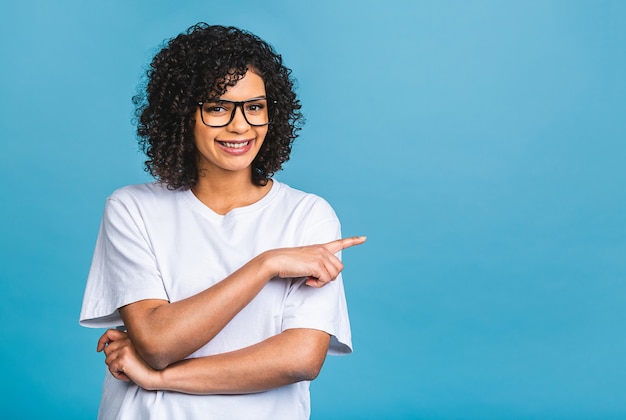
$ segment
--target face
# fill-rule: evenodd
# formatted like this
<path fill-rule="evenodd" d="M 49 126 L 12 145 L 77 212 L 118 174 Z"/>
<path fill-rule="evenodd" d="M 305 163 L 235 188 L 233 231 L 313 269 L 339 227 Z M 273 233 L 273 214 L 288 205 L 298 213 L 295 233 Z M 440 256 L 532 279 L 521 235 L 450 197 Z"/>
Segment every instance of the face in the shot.
<path fill-rule="evenodd" d="M 251 174 L 251 164 L 258 153 L 265 139 L 268 130 L 268 126 L 250 126 L 244 117 L 241 107 L 237 107 L 233 120 L 226 126 L 217 128 L 207 126 L 202 122 L 200 108 L 196 109 L 194 134 L 196 146 L 199 154 L 198 165 L 199 170 L 204 172 L 208 176 L 213 177 L 236 173 Z M 249 70 L 234 86 L 228 88 L 220 99 L 231 101 L 245 101 L 252 98 L 265 97 L 266 93 L 263 78 Z"/>

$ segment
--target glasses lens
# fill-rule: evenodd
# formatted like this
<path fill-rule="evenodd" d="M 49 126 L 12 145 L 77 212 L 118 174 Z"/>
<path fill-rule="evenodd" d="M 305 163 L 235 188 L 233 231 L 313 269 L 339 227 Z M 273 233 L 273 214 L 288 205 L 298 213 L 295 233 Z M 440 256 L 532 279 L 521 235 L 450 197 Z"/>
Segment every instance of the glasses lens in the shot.
<path fill-rule="evenodd" d="M 252 100 L 241 102 L 220 101 L 204 102 L 201 107 L 203 121 L 206 125 L 218 127 L 228 125 L 232 120 L 237 108 L 242 108 L 246 120 L 250 125 L 257 126 L 267 125 L 269 121 L 267 103 L 267 99 L 252 99 Z"/>

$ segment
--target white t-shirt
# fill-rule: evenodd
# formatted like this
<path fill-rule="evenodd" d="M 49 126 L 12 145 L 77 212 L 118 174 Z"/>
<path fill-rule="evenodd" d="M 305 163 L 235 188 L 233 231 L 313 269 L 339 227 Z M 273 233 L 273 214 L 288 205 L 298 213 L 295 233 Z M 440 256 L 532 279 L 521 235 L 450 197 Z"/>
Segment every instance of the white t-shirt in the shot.
<path fill-rule="evenodd" d="M 170 190 L 158 183 L 129 186 L 116 191 L 107 199 L 103 218 L 86 287 L 80 319 L 82 326 L 106 328 L 123 325 L 117 308 L 144 299 L 164 299 L 173 302 L 193 295 L 217 283 L 259 254 L 270 249 L 324 243 L 341 237 L 338 219 L 329 204 L 318 196 L 304 193 L 274 180 L 268 195 L 252 205 L 234 209 L 225 215 L 219 215 L 200 202 L 191 191 Z M 342 280 L 339 276 L 335 281 L 319 289 L 306 286 L 303 279 L 272 279 L 250 303 L 212 340 L 189 357 L 199 357 L 227 352 L 254 344 L 291 328 L 310 328 L 324 331 L 332 335 L 329 354 L 346 354 L 351 352 L 351 334 Z M 99 414 L 99 419 L 308 419 L 310 411 L 309 385 L 306 381 L 255 394 L 229 395 L 192 395 L 163 391 L 146 391 L 133 384 L 114 379 L 107 370 Z"/>

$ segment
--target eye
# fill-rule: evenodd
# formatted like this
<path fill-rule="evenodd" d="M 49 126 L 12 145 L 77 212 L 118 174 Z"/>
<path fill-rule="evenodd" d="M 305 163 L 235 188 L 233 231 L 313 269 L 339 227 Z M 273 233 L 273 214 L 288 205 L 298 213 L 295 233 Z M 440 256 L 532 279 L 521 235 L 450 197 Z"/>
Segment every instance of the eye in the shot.
<path fill-rule="evenodd" d="M 221 102 L 211 102 L 209 103 L 205 103 L 203 109 L 203 111 L 209 114 L 214 115 L 219 115 L 230 112 L 230 108 L 233 106 L 229 106 L 227 103 Z"/>
<path fill-rule="evenodd" d="M 252 113 L 257 113 L 263 111 L 267 105 L 263 102 L 254 102 L 246 104 L 246 111 Z"/>

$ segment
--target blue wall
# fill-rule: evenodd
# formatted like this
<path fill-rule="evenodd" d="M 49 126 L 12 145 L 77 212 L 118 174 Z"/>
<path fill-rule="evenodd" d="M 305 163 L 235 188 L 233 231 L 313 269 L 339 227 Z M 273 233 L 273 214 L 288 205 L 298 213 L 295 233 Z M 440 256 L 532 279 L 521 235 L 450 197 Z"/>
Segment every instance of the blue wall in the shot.
<path fill-rule="evenodd" d="M 109 1 L 101 2 L 24 0 L 0 3 L 0 176 L 3 192 L 0 207 L 0 292 L 3 297 L 0 355 L 4 386 L 0 401 L 5 418 L 94 419 L 104 371 L 103 356 L 94 352 L 99 331 L 80 328 L 77 321 L 86 277 L 105 197 L 120 185 L 147 181 L 133 133 L 131 98 L 144 67 L 160 43 L 198 21 L 235 25 L 254 31 L 274 45 L 297 76 L 307 122 L 290 161 L 277 178 L 327 198 L 341 217 L 346 235 L 368 234 L 368 244 L 345 252 L 345 275 L 356 350 L 350 357 L 331 358 L 313 387 L 313 419 L 525 419 L 530 418 L 605 419 L 626 417 L 626 334 L 626 52 L 626 1 L 330 1 Z"/>

